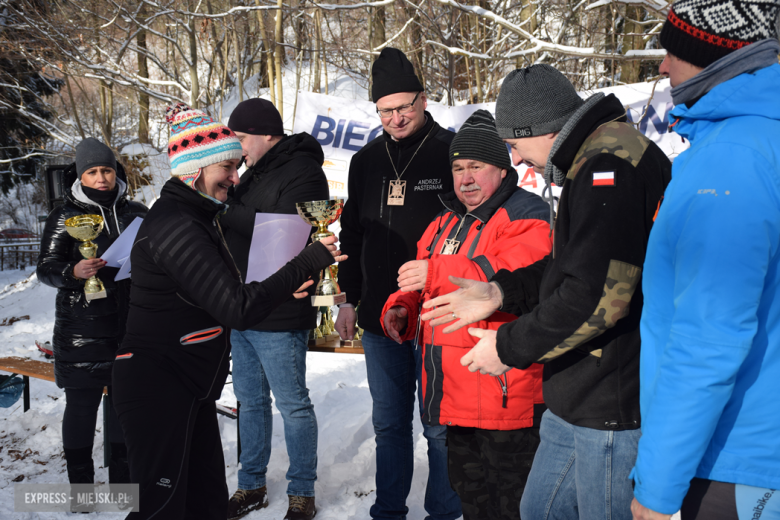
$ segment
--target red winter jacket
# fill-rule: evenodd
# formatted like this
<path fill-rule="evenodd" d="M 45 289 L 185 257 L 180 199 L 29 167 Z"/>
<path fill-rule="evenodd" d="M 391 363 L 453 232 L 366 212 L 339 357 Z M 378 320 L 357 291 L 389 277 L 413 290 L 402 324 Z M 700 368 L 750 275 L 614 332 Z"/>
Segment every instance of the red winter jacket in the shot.
<path fill-rule="evenodd" d="M 402 340 L 413 340 L 418 327 L 418 318 L 422 304 L 426 301 L 458 289 L 448 279 L 449 275 L 487 282 L 498 269 L 514 270 L 531 264 L 545 257 L 551 250 L 549 207 L 539 196 L 517 187 L 517 173 L 510 169 L 495 195 L 469 213 L 453 192 L 440 197 L 446 209 L 431 223 L 418 243 L 417 260 L 428 259 L 427 281 L 422 293 L 397 291 L 389 297 L 383 309 L 381 322 L 384 329 L 384 314 L 393 306 L 404 306 L 408 314 L 408 325 Z M 430 424 L 454 425 L 496 430 L 513 430 L 533 426 L 534 404 L 542 403 L 542 366 L 535 364 L 525 370 L 513 369 L 500 377 L 471 373 L 459 361 L 479 340 L 468 334 L 468 326 L 448 335 L 441 332 L 446 325 L 433 328 L 428 322 L 422 322 L 424 419 Z M 474 323 L 472 327 L 495 330 L 502 324 L 516 319 L 514 315 L 496 311 L 489 319 Z M 446 238 L 461 242 L 455 254 L 442 254 Z"/>

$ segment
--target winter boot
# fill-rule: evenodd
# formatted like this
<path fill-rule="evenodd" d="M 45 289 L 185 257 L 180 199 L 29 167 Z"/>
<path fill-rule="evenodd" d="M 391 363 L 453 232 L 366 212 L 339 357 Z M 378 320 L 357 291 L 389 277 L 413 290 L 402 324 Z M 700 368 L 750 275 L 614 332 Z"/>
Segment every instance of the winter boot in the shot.
<path fill-rule="evenodd" d="M 289 499 L 289 505 L 287 513 L 283 520 L 312 520 L 316 514 L 315 501 L 315 497 L 308 497 L 288 495 Z"/>
<path fill-rule="evenodd" d="M 67 471 L 70 484 L 94 484 L 94 466 L 92 458 L 92 446 L 75 449 L 64 449 L 67 466 Z M 77 500 L 77 492 L 71 489 L 71 511 L 83 513 L 88 513 L 94 510 L 94 504 L 80 504 Z"/>
<path fill-rule="evenodd" d="M 243 517 L 252 511 L 260 509 L 268 506 L 268 500 L 267 498 L 266 485 L 258 489 L 248 490 L 238 489 L 229 500 L 228 507 L 228 512 L 227 516 L 228 520 L 235 520 Z"/>
<path fill-rule="evenodd" d="M 82 448 L 74 449 L 64 449 L 67 466 L 68 479 L 71 484 L 94 484 L 94 467 L 92 457 L 92 446 Z"/>
<path fill-rule="evenodd" d="M 127 455 L 127 449 L 124 443 L 111 443 L 111 456 L 109 466 L 109 484 L 122 484 L 131 483 Z"/>

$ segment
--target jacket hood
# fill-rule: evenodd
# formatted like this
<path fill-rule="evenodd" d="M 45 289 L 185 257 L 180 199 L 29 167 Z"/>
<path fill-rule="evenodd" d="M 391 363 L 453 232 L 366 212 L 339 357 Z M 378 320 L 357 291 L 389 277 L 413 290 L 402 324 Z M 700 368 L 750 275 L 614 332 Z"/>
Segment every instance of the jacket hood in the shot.
<path fill-rule="evenodd" d="M 257 165 L 255 165 L 249 170 L 254 174 L 258 174 L 279 167 L 297 157 L 304 156 L 310 157 L 320 165 L 324 162 L 324 154 L 321 146 L 318 141 L 309 134 L 305 132 L 301 133 L 285 136 L 261 158 Z"/>
<path fill-rule="evenodd" d="M 455 191 L 438 196 L 447 210 L 454 212 L 462 218 L 465 214 L 469 213 L 482 222 L 487 222 L 515 191 L 518 186 L 519 176 L 514 168 L 509 168 L 506 175 L 496 191 L 491 197 L 476 208 L 469 212 L 463 203 L 457 197 Z"/>
<path fill-rule="evenodd" d="M 775 64 L 752 73 L 744 73 L 716 86 L 690 107 L 678 105 L 669 113 L 669 121 L 676 133 L 691 140 L 695 140 L 697 132 L 708 124 L 731 118 L 743 116 L 756 116 L 780 121 L 780 98 L 777 94 L 780 83 L 780 64 Z"/>

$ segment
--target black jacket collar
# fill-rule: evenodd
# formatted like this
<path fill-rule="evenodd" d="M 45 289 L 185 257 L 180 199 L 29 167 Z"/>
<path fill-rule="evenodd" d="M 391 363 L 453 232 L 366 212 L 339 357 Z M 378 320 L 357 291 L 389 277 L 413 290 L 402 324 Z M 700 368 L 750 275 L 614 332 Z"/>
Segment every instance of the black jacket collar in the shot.
<path fill-rule="evenodd" d="M 495 213 L 513 194 L 518 186 L 519 176 L 514 168 L 507 169 L 507 174 L 497 190 L 489 199 L 473 210 L 470 213 L 465 206 L 457 197 L 455 192 L 444 194 L 439 197 L 443 205 L 450 211 L 454 212 L 462 219 L 468 212 L 482 222 L 487 222 Z"/>
<path fill-rule="evenodd" d="M 606 96 L 583 115 L 582 120 L 574 127 L 566 140 L 555 154 L 550 159 L 554 165 L 562 171 L 567 172 L 571 166 L 583 142 L 601 125 L 613 121 L 626 122 L 625 108 L 614 94 Z"/>
<path fill-rule="evenodd" d="M 195 190 L 191 188 L 178 178 L 173 177 L 166 182 L 161 191 L 161 198 L 167 198 L 178 204 L 182 204 L 192 209 L 197 213 L 202 215 L 210 220 L 214 219 L 217 215 L 224 211 L 226 207 L 225 204 L 217 204 L 211 200 L 201 195 Z"/>

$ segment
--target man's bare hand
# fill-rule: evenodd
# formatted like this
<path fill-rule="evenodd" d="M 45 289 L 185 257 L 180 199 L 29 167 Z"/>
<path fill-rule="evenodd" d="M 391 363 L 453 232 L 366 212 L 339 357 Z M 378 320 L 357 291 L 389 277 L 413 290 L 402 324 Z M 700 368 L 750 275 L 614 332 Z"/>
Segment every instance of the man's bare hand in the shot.
<path fill-rule="evenodd" d="M 427 280 L 428 268 L 428 260 L 415 260 L 407 262 L 400 267 L 399 272 L 398 283 L 401 291 L 405 292 L 416 291 L 420 291 L 424 289 Z"/>
<path fill-rule="evenodd" d="M 338 241 L 338 237 L 336 235 L 332 235 L 321 240 L 319 242 L 326 246 L 326 247 L 334 258 L 334 262 L 340 262 L 345 261 L 348 257 L 348 255 L 342 255 L 340 250 L 337 249 L 336 242 Z"/>
<path fill-rule="evenodd" d="M 404 342 L 400 339 L 400 332 L 408 325 L 408 313 L 406 308 L 402 306 L 393 306 L 385 314 L 383 318 L 384 327 L 390 338 L 400 344 Z"/>
<path fill-rule="evenodd" d="M 511 367 L 502 363 L 497 353 L 496 344 L 497 331 L 475 328 L 469 328 L 468 331 L 470 335 L 480 338 L 479 342 L 464 356 L 461 359 L 461 364 L 466 367 L 471 373 L 479 370 L 481 374 L 487 374 L 495 376 L 499 376 L 511 370 Z"/>
<path fill-rule="evenodd" d="M 670 520 L 673 515 L 669 515 L 656 512 L 647 508 L 642 505 L 634 498 L 631 504 L 631 510 L 634 520 Z"/>
<path fill-rule="evenodd" d="M 342 340 L 353 340 L 355 335 L 356 315 L 354 307 L 340 307 L 337 318 L 335 322 L 334 327 Z"/>
<path fill-rule="evenodd" d="M 309 287 L 315 283 L 310 279 L 302 284 L 293 294 L 294 298 L 301 299 L 309 296 L 309 293 L 305 290 Z"/>
<path fill-rule="evenodd" d="M 424 303 L 423 308 L 432 310 L 421 315 L 423 321 L 433 320 L 430 326 L 436 326 L 458 320 L 443 330 L 444 333 L 451 333 L 465 326 L 487 318 L 502 306 L 502 300 L 501 291 L 495 283 L 488 283 L 449 276 L 449 281 L 461 288 L 455 291 L 428 301 Z"/>

